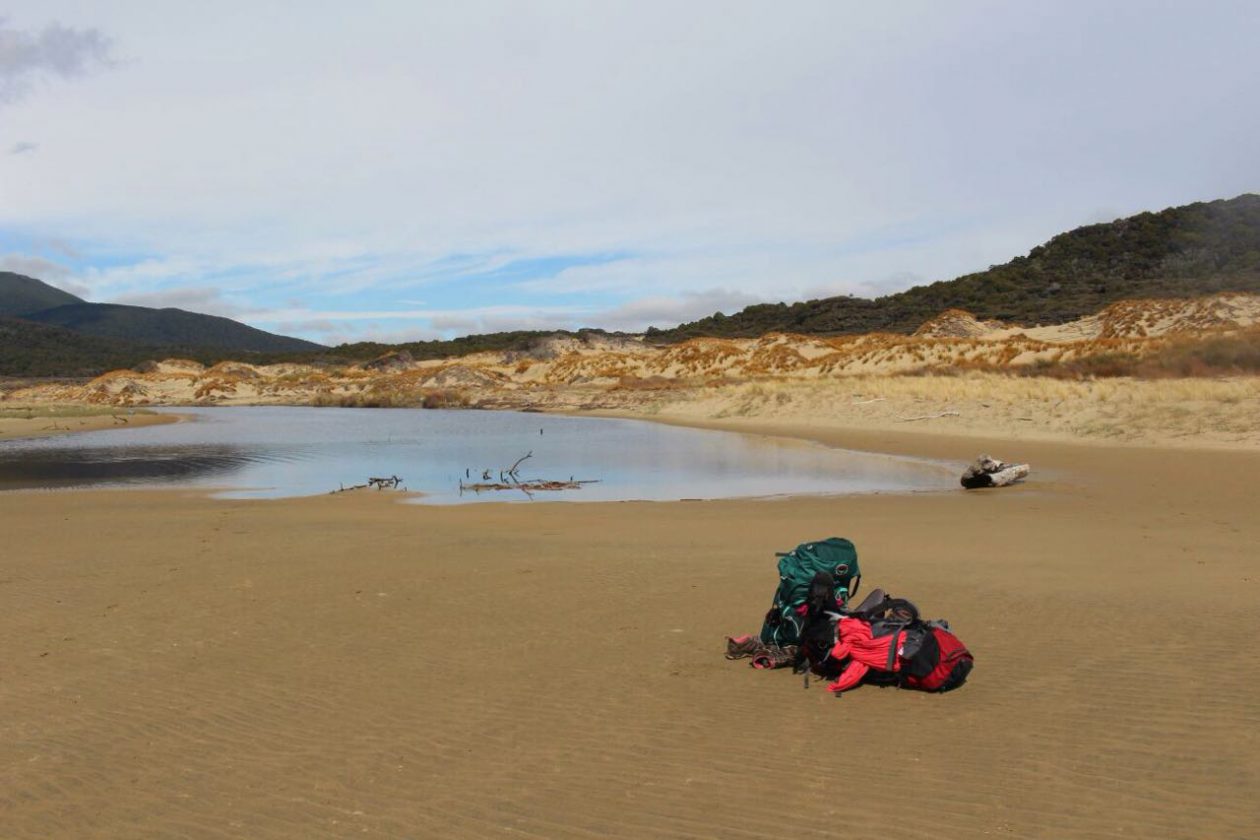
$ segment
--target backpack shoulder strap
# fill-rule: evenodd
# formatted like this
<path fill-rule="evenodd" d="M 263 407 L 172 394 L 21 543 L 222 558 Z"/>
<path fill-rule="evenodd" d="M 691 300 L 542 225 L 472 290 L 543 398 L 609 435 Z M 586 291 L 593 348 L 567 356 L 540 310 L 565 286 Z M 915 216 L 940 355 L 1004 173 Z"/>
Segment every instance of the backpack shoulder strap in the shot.
<path fill-rule="evenodd" d="M 893 631 L 891 638 L 885 670 L 893 673 L 897 654 L 899 638 L 904 629 L 899 627 Z"/>

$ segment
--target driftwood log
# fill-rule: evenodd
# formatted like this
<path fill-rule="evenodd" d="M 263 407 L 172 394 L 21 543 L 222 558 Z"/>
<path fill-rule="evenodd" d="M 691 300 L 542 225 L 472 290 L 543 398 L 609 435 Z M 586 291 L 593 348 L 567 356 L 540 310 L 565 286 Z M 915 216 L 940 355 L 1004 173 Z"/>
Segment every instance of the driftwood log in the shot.
<path fill-rule="evenodd" d="M 1009 464 L 986 455 L 982 455 L 966 469 L 959 481 L 965 489 L 1007 486 L 1023 479 L 1030 473 L 1029 464 Z"/>
<path fill-rule="evenodd" d="M 373 488 L 380 490 L 388 487 L 392 489 L 400 489 L 404 479 L 395 475 L 387 477 L 370 477 L 367 481 L 367 483 L 354 485 L 347 487 L 342 485 L 336 490 L 330 491 L 330 495 L 343 492 Z"/>

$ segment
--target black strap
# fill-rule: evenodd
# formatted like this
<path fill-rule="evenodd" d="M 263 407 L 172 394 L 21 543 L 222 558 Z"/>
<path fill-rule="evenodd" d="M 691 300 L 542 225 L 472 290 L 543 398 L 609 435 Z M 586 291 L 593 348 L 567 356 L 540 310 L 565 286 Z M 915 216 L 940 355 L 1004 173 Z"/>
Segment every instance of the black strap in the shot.
<path fill-rule="evenodd" d="M 897 654 L 898 643 L 898 639 L 902 632 L 903 628 L 898 627 L 892 634 L 886 666 L 886 670 L 890 672 L 894 672 L 894 667 Z"/>

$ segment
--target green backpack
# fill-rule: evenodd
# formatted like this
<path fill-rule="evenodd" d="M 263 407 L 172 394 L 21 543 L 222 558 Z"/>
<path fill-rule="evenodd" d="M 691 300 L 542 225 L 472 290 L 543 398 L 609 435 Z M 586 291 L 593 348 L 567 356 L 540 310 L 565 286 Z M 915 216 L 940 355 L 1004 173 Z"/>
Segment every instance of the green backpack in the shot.
<path fill-rule="evenodd" d="M 780 645 L 799 645 L 804 616 L 796 610 L 805 603 L 811 583 L 816 573 L 827 572 L 835 578 L 835 596 L 838 607 L 844 605 L 856 592 L 859 584 L 860 572 L 856 550 L 852 542 L 846 538 L 832 537 L 824 540 L 802 544 L 790 552 L 777 554 L 780 583 L 774 597 L 773 605 L 767 614 L 760 635 L 763 643 Z"/>

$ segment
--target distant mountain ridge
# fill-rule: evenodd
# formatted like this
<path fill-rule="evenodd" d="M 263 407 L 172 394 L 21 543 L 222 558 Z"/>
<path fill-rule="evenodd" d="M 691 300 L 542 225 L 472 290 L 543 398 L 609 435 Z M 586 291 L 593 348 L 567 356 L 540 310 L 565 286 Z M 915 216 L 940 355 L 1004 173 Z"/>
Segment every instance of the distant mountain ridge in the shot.
<path fill-rule="evenodd" d="M 0 317 L 19 317 L 60 306 L 85 303 L 81 298 L 31 277 L 11 272 L 0 272 Z"/>
<path fill-rule="evenodd" d="M 1014 324 L 1061 323 L 1085 316 L 1121 299 L 1193 297 L 1228 291 L 1260 293 L 1260 195 L 1245 194 L 1233 199 L 1202 202 L 1079 228 L 1060 235 L 1005 264 L 947 281 L 937 282 L 876 299 L 842 296 L 804 302 L 754 305 L 732 315 L 718 314 L 668 329 L 649 329 L 648 339 L 666 344 L 694 337 L 757 337 L 773 331 L 812 335 L 838 335 L 883 332 L 910 334 L 926 321 L 951 308 L 964 309 L 982 320 L 999 320 Z"/>
<path fill-rule="evenodd" d="M 0 272 L 0 317 L 20 318 L 26 321 L 56 327 L 82 335 L 125 342 L 132 346 L 184 348 L 210 348 L 245 353 L 284 353 L 321 351 L 327 349 L 312 342 L 266 332 L 224 317 L 194 313 L 172 308 L 161 309 L 117 304 L 91 303 L 33 278 L 10 272 Z M 114 350 L 122 350 L 125 345 L 116 345 Z M 10 326 L 11 334 L 17 329 Z"/>
<path fill-rule="evenodd" d="M 98 337 L 137 341 L 145 344 L 213 347 L 263 353 L 312 351 L 324 349 L 319 345 L 308 341 L 274 334 L 248 326 L 224 317 L 195 313 L 173 308 L 156 309 L 120 304 L 78 303 L 57 307 L 28 315 L 26 319 Z"/>

